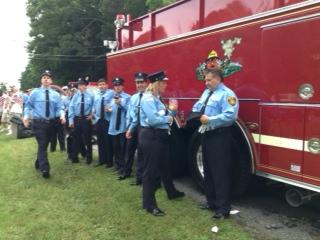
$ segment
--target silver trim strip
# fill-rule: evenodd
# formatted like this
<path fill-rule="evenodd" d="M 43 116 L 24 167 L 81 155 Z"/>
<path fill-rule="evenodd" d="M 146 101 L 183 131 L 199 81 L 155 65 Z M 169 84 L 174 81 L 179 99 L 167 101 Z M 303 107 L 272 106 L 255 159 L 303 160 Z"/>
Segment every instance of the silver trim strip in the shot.
<path fill-rule="evenodd" d="M 320 108 L 320 104 L 316 103 L 312 104 L 313 103 L 287 103 L 271 102 L 260 102 L 259 105 L 264 106 L 282 106 L 299 107 L 313 107 Z"/>
<path fill-rule="evenodd" d="M 173 98 L 179 100 L 199 100 L 199 98 L 193 98 L 189 97 L 191 98 L 187 97 L 166 97 L 162 99 L 168 99 Z"/>
<path fill-rule="evenodd" d="M 240 98 L 237 100 L 242 101 L 249 101 L 260 102 L 260 99 L 255 99 L 251 98 L 253 99 L 249 98 Z"/>
<path fill-rule="evenodd" d="M 215 25 L 186 33 L 180 34 L 179 35 L 156 41 L 129 48 L 128 48 L 111 53 L 106 54 L 106 56 L 112 56 L 127 52 L 132 51 L 157 45 L 179 39 L 207 32 L 221 28 L 224 28 L 233 25 L 253 20 L 278 14 L 292 10 L 294 10 L 314 5 L 320 3 L 320 0 L 309 0 L 303 2 L 291 5 L 277 9 L 264 12 L 245 17 L 239 19 L 233 20 Z"/>
<path fill-rule="evenodd" d="M 179 100 L 198 100 L 201 98 L 197 97 L 199 98 L 187 97 L 166 97 L 162 99 L 168 99 L 173 98 Z M 254 101 L 258 102 L 261 100 L 259 99 L 243 98 L 239 98 L 239 101 Z"/>
<path fill-rule="evenodd" d="M 302 21 L 304 20 L 316 18 L 320 16 L 320 13 L 315 13 L 317 14 L 313 14 L 297 18 L 290 19 L 286 20 L 273 23 L 264 25 L 263 25 L 259 28 L 267 28 L 280 25 L 284 25 L 290 23 Z"/>
<path fill-rule="evenodd" d="M 301 182 L 296 180 L 289 179 L 284 177 L 278 176 L 271 174 L 267 173 L 257 170 L 256 173 L 256 175 L 267 178 L 273 180 L 285 183 L 291 185 L 299 187 L 313 191 L 318 192 L 320 192 L 320 186 L 313 185 L 308 183 Z"/>

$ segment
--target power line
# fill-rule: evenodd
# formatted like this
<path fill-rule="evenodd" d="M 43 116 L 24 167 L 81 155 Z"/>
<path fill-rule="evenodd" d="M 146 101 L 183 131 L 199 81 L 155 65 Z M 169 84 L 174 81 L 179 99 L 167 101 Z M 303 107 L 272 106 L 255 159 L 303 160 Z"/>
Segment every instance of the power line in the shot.
<path fill-rule="evenodd" d="M 102 59 L 104 60 L 95 59 L 97 60 L 91 59 L 78 59 L 74 58 L 74 59 L 69 58 L 71 59 L 63 58 L 62 59 L 56 58 L 48 58 L 42 57 L 44 58 L 39 57 L 35 57 L 31 58 L 29 56 L 29 60 L 38 60 L 55 61 L 68 61 L 73 62 L 71 61 L 76 62 L 103 62 L 106 60 Z"/>
<path fill-rule="evenodd" d="M 106 55 L 70 55 L 58 54 L 54 55 L 40 54 L 32 54 L 32 56 L 48 57 L 78 57 L 76 58 L 83 57 L 101 57 Z"/>

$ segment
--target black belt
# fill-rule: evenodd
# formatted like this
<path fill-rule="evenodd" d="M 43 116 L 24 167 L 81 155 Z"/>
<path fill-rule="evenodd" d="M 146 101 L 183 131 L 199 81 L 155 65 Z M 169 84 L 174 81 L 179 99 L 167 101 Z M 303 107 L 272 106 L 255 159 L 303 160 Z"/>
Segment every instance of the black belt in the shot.
<path fill-rule="evenodd" d="M 86 116 L 75 116 L 75 120 L 81 120 L 85 119 L 86 120 L 89 115 L 84 115 Z"/>
<path fill-rule="evenodd" d="M 222 127 L 215 129 L 207 131 L 204 132 L 205 135 L 209 135 L 208 136 L 217 134 L 227 132 L 231 130 L 232 126 L 228 126 L 230 127 Z"/>
<path fill-rule="evenodd" d="M 154 128 L 150 127 L 140 126 L 141 129 L 145 129 L 150 130 L 157 132 L 160 132 L 167 133 L 170 131 L 167 129 Z"/>
<path fill-rule="evenodd" d="M 54 123 L 55 121 L 55 119 L 47 119 L 49 120 L 45 119 L 33 119 L 32 121 L 35 123 Z"/>

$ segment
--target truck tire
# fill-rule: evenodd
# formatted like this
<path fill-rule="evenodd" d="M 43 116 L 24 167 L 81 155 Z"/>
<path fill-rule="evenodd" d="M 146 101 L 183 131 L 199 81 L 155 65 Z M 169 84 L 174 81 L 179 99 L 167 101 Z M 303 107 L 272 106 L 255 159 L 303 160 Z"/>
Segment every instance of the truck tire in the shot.
<path fill-rule="evenodd" d="M 246 191 L 250 182 L 251 177 L 250 164 L 249 150 L 247 146 L 245 146 L 246 143 L 243 136 L 239 136 L 240 132 L 236 130 L 237 126 L 234 127 L 233 134 L 234 141 L 233 144 L 233 154 L 232 173 L 232 177 L 231 196 L 235 197 L 243 195 Z M 204 179 L 202 158 L 201 141 L 201 137 L 199 133 L 195 131 L 190 140 L 189 145 L 188 163 L 192 178 L 202 191 L 204 189 Z"/>

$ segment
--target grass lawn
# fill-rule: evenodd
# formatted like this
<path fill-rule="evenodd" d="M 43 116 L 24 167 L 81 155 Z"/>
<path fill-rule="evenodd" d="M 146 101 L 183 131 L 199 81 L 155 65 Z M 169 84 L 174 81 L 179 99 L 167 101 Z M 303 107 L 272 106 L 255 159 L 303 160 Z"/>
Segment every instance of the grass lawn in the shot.
<path fill-rule="evenodd" d="M 167 199 L 163 189 L 157 192 L 158 205 L 168 214 L 161 218 L 151 216 L 141 209 L 141 187 L 129 186 L 129 179 L 121 182 L 116 180 L 116 174 L 105 168 L 94 168 L 83 163 L 73 165 L 65 163 L 66 157 L 64 153 L 56 152 L 49 155 L 51 166 L 51 178 L 47 180 L 42 178 L 34 168 L 34 162 L 36 150 L 36 144 L 33 138 L 29 139 L 17 140 L 9 136 L 0 135 L 0 240 L 21 239 L 25 240 L 46 239 L 75 239 L 79 240 L 88 239 L 114 240 L 121 239 L 141 240 L 145 239 L 174 240 L 182 239 L 186 240 L 225 239 L 239 240 L 244 239 L 252 239 L 249 233 L 244 232 L 239 225 L 231 219 L 217 224 L 211 220 L 211 213 L 198 209 L 194 202 L 186 197 L 182 200 L 171 201 Z M 221 228 L 218 234 L 212 233 L 210 230 L 213 225 L 217 225 Z"/>

